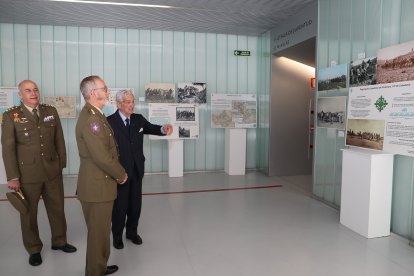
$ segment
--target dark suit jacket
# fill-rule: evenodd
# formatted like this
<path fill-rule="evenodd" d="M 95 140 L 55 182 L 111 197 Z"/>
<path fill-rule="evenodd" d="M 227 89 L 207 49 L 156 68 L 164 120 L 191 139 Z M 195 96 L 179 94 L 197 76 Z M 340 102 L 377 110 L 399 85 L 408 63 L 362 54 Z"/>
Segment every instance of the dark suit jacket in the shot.
<path fill-rule="evenodd" d="M 35 120 L 31 112 L 22 104 L 9 109 L 3 114 L 2 131 L 1 141 L 2 145 L 4 163 L 6 171 L 7 180 L 19 178 L 22 183 L 34 183 L 54 179 L 57 175 L 62 173 L 62 169 L 66 166 L 66 150 L 63 132 L 59 116 L 56 109 L 51 106 L 43 104 L 39 104 L 39 124 L 36 124 Z"/>
<path fill-rule="evenodd" d="M 132 175 L 134 171 L 134 163 L 141 178 L 144 174 L 144 166 L 145 158 L 143 152 L 143 146 L 144 134 L 163 135 L 161 131 L 162 126 L 153 124 L 147 121 L 142 115 L 133 113 L 130 117 L 130 133 L 128 138 L 128 132 L 124 122 L 121 117 L 118 109 L 114 114 L 110 115 L 107 119 L 114 132 L 115 138 L 117 142 L 120 156 L 120 162 L 125 169 L 128 175 Z"/>

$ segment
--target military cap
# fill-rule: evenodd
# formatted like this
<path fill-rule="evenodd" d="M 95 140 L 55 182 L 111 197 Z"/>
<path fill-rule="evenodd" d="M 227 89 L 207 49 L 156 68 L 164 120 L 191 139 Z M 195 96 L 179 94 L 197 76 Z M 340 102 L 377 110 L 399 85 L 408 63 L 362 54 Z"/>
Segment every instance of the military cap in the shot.
<path fill-rule="evenodd" d="M 9 201 L 16 210 L 17 210 L 23 215 L 27 214 L 29 210 L 29 205 L 22 191 L 19 188 L 19 190 L 12 192 L 7 192 L 6 195 Z"/>

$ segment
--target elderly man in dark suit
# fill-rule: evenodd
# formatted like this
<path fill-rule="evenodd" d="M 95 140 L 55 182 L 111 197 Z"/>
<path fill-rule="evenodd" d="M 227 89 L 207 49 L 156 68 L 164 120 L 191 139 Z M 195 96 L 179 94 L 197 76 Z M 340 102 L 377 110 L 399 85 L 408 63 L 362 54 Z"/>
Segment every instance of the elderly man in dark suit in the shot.
<path fill-rule="evenodd" d="M 142 115 L 134 113 L 135 104 L 132 92 L 128 90 L 119 90 L 116 95 L 116 99 L 118 110 L 113 114 L 108 117 L 108 121 L 112 128 L 118 145 L 120 156 L 120 161 L 126 170 L 129 177 L 127 182 L 123 185 L 118 185 L 117 190 L 117 198 L 115 201 L 112 216 L 112 226 L 113 244 L 116 249 L 122 249 L 124 246 L 122 238 L 124 228 L 126 228 L 126 238 L 130 240 L 135 244 L 142 244 L 142 240 L 137 231 L 141 211 L 142 199 L 142 180 L 144 173 L 144 166 L 145 158 L 143 152 L 143 146 L 144 134 L 160 135 L 171 135 L 173 128 L 169 123 L 163 126 L 152 124 L 145 119 Z"/>
<path fill-rule="evenodd" d="M 52 238 L 52 250 L 61 250 L 68 253 L 77 251 L 75 247 L 67 243 L 66 232 L 67 228 L 64 210 L 64 196 L 62 170 L 66 165 L 66 152 L 63 131 L 57 111 L 54 107 L 43 104 L 39 104 L 40 94 L 37 84 L 30 80 L 24 80 L 18 85 L 21 104 L 10 109 L 3 114 L 1 144 L 2 142 L 2 152 L 8 183 L 8 188 L 14 190 L 22 189 L 29 206 L 29 213 L 20 215 L 23 244 L 30 255 L 29 260 L 30 265 L 37 266 L 42 263 L 41 252 L 43 245 L 40 239 L 37 219 L 38 203 L 42 195 L 50 223 Z"/>
<path fill-rule="evenodd" d="M 107 100 L 107 88 L 104 81 L 99 76 L 90 76 L 83 79 L 80 85 L 80 90 L 86 102 L 79 116 L 76 126 L 76 137 L 80 159 L 80 164 L 77 189 L 78 199 L 80 200 L 88 231 L 85 276 L 100 276 L 115 273 L 119 267 L 115 265 L 107 266 L 107 262 L 110 254 L 110 237 L 111 217 L 114 199 L 116 198 L 117 183 L 122 184 L 126 182 L 128 177 L 124 169 L 118 160 L 117 146 L 112 131 L 102 110 Z"/>

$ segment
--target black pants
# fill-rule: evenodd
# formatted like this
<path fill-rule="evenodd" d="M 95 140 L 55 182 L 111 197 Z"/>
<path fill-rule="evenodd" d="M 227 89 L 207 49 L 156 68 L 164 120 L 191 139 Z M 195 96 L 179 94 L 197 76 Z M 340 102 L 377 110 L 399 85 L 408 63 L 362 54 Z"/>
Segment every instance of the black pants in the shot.
<path fill-rule="evenodd" d="M 117 197 L 114 203 L 112 214 L 112 231 L 113 239 L 116 240 L 122 239 L 123 231 L 126 227 L 126 236 L 133 236 L 137 235 L 138 224 L 141 212 L 142 200 L 142 176 L 139 176 L 137 170 L 135 169 L 133 174 L 131 175 L 128 174 L 128 180 L 125 184 L 117 186 Z"/>

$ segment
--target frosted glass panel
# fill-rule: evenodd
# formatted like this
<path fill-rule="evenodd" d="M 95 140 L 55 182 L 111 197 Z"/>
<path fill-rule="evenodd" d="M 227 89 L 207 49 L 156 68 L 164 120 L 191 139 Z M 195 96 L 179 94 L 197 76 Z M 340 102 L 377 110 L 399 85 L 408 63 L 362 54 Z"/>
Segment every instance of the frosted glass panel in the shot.
<path fill-rule="evenodd" d="M 257 62 L 257 67 L 259 72 L 257 86 L 257 93 L 258 97 L 257 102 L 258 106 L 257 121 L 258 122 L 256 139 L 257 141 L 255 150 L 256 156 L 256 165 L 258 169 L 268 173 L 269 155 L 269 108 L 270 78 L 270 31 L 261 36 L 257 44 L 257 53 L 258 57 Z M 249 147 L 246 151 L 249 152 Z"/>

